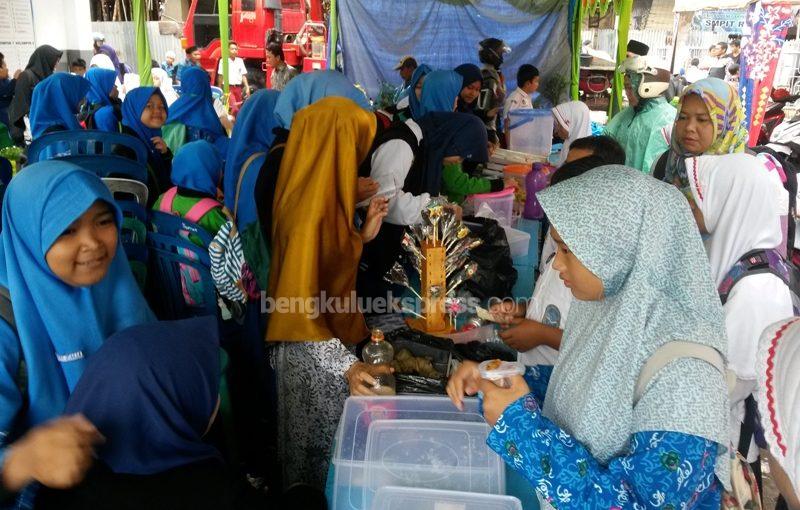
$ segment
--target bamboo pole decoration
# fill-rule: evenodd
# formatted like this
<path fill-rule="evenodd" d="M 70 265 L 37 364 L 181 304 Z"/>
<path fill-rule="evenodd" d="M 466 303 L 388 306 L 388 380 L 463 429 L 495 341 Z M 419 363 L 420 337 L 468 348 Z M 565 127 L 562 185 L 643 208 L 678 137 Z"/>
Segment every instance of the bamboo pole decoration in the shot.
<path fill-rule="evenodd" d="M 153 84 L 152 80 L 151 65 L 152 60 L 148 43 L 146 26 L 147 16 L 144 0 L 133 0 L 132 5 L 135 34 L 137 59 L 137 66 L 140 78 L 140 82 L 142 86 L 149 86 Z"/>
<path fill-rule="evenodd" d="M 633 0 L 619 0 L 614 4 L 617 9 L 617 32 L 618 36 L 617 59 L 616 63 L 618 67 L 627 57 L 627 46 L 632 10 L 632 6 Z M 621 110 L 622 106 L 622 95 L 624 88 L 624 81 L 622 73 L 615 71 L 613 81 L 611 100 L 609 104 L 608 118 L 609 120 Z"/>
<path fill-rule="evenodd" d="M 223 102 L 226 106 L 226 108 L 229 112 L 229 27 L 228 0 L 218 0 L 221 54 L 223 79 L 223 90 L 224 98 Z"/>

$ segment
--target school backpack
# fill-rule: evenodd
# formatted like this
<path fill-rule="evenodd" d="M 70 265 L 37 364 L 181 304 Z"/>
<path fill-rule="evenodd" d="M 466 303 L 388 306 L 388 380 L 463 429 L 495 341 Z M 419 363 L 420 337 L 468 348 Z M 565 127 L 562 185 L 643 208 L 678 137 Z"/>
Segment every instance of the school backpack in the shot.
<path fill-rule="evenodd" d="M 242 242 L 233 217 L 226 208 L 222 210 L 229 219 L 222 225 L 208 247 L 209 256 L 211 264 L 210 272 L 216 288 L 220 296 L 234 303 L 246 304 L 249 299 L 255 299 L 259 297 L 259 289 L 254 276 L 245 259 Z"/>
<path fill-rule="evenodd" d="M 767 250 L 754 250 L 747 253 L 740 258 L 728 272 L 718 288 L 720 299 L 723 306 L 727 301 L 730 293 L 735 285 L 742 279 L 751 275 L 765 273 L 773 274 L 782 280 L 789 287 L 795 316 L 800 314 L 800 271 L 793 263 L 785 261 L 778 251 L 774 249 Z"/>
<path fill-rule="evenodd" d="M 734 389 L 736 382 L 736 377 L 734 373 L 726 368 L 722 354 L 711 346 L 681 341 L 672 341 L 663 345 L 652 354 L 641 370 L 635 387 L 633 405 L 637 405 L 651 380 L 663 368 L 673 361 L 683 358 L 690 358 L 705 361 L 717 369 L 725 378 L 729 393 Z M 760 491 L 754 474 L 751 467 L 744 457 L 734 448 L 730 446 L 729 451 L 731 469 L 730 490 L 723 490 L 720 510 L 762 510 Z"/>
<path fill-rule="evenodd" d="M 779 166 L 782 174 L 781 180 L 789 196 L 789 203 L 787 237 L 788 237 L 787 248 L 787 259 L 793 260 L 795 229 L 795 222 L 797 207 L 798 178 L 797 176 L 800 171 L 800 144 L 791 141 L 785 143 L 771 142 L 772 145 L 782 145 L 786 147 L 791 151 L 788 155 L 777 151 L 768 146 L 756 146 L 751 149 L 756 155 L 760 155 L 767 166 Z"/>
<path fill-rule="evenodd" d="M 239 218 L 238 213 L 243 182 L 254 161 L 268 154 L 264 152 L 256 152 L 249 156 L 242 165 L 237 182 L 234 199 L 234 209 L 232 213 L 225 207 L 222 212 L 230 219 L 221 229 L 213 241 L 214 249 L 209 248 L 212 265 L 212 277 L 220 294 L 235 302 L 245 303 L 249 299 L 259 299 L 261 289 L 266 289 L 270 262 L 269 251 L 263 236 L 260 222 L 258 218 L 251 222 L 240 232 L 238 228 Z M 269 154 L 279 148 L 285 147 L 285 142 L 271 148 Z"/>
<path fill-rule="evenodd" d="M 181 283 L 184 300 L 187 305 L 195 306 L 203 303 L 203 293 L 201 283 L 201 275 L 197 270 L 188 265 L 180 263 Z M 220 207 L 220 203 L 213 199 L 209 198 L 202 198 L 182 217 L 187 221 L 197 224 L 204 215 L 216 207 Z M 172 209 L 173 203 L 178 191 L 177 187 L 171 187 L 162 197 L 159 206 L 159 211 L 173 215 L 177 214 Z M 180 255 L 184 256 L 192 260 L 196 260 L 194 253 L 189 250 L 179 249 Z M 191 241 L 189 231 L 181 234 L 187 241 Z"/>

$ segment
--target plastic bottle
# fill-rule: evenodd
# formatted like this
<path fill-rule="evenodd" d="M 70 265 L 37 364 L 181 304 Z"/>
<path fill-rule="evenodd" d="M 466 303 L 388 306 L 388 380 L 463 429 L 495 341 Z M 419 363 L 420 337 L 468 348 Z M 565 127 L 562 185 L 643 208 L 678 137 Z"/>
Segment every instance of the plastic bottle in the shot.
<path fill-rule="evenodd" d="M 541 207 L 536 196 L 537 192 L 542 190 L 549 186 L 550 178 L 555 169 L 553 166 L 545 163 L 535 163 L 533 169 L 526 177 L 526 200 L 524 209 L 522 214 L 524 218 L 536 220 L 541 220 L 544 216 L 544 211 Z"/>
<path fill-rule="evenodd" d="M 362 358 L 365 363 L 371 365 L 384 365 L 388 367 L 394 359 L 394 350 L 392 346 L 389 342 L 385 341 L 383 332 L 377 328 L 373 328 L 371 336 L 371 340 L 363 349 L 362 354 Z M 376 385 L 372 388 L 374 392 L 380 395 L 396 395 L 396 385 L 394 376 L 390 373 L 373 376 L 376 380 Z"/>

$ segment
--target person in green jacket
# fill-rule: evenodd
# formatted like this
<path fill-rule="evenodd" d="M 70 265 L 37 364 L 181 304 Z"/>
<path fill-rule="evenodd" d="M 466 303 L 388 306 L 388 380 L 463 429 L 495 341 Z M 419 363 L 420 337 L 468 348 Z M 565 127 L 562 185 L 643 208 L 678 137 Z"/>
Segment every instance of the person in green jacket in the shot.
<path fill-rule="evenodd" d="M 647 67 L 642 57 L 633 56 L 622 63 L 625 68 L 625 89 L 630 105 L 612 118 L 606 127 L 605 133 L 615 138 L 624 148 L 626 155 L 626 165 L 648 173 L 659 156 L 668 149 L 668 143 L 664 133 L 670 130 L 664 130 L 674 122 L 677 110 L 669 104 L 665 96 L 668 90 L 670 74 L 666 70 Z"/>
<path fill-rule="evenodd" d="M 489 158 L 487 133 L 484 125 L 477 116 L 465 113 L 433 112 L 424 116 L 418 121 L 423 133 L 423 144 L 425 148 L 425 169 L 421 176 L 423 180 L 423 190 L 432 196 L 445 195 L 452 203 L 461 204 L 468 195 L 501 191 L 506 185 L 502 179 L 490 179 L 482 177 L 473 177 L 463 171 L 462 164 L 465 160 L 479 163 L 487 162 Z"/>
<path fill-rule="evenodd" d="M 213 237 L 228 219 L 223 212 L 223 205 L 217 199 L 217 194 L 221 181 L 224 167 L 222 159 L 216 148 L 209 142 L 201 140 L 188 143 L 180 148 L 173 160 L 171 178 L 172 182 L 175 186 L 160 196 L 153 206 L 154 210 L 165 212 L 179 216 L 200 226 Z M 197 236 L 190 235 L 188 239 L 199 246 L 204 246 Z"/>

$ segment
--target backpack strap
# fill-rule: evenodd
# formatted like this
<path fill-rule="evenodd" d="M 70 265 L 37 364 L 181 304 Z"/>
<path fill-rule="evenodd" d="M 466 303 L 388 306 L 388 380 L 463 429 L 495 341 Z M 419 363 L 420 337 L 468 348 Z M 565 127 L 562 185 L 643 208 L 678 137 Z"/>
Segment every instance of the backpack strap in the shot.
<path fill-rule="evenodd" d="M 653 177 L 659 180 L 663 180 L 665 176 L 668 157 L 670 150 L 666 150 L 657 160 L 653 170 Z"/>
<path fill-rule="evenodd" d="M 773 274 L 782 280 L 785 284 L 791 288 L 790 271 L 782 256 L 774 249 L 768 250 L 754 250 L 745 254 L 737 262 L 729 271 L 719 286 L 718 291 L 721 303 L 725 305 L 732 289 L 741 279 L 751 275 L 757 274 L 768 273 Z"/>
<path fill-rule="evenodd" d="M 720 352 L 710 346 L 686 341 L 671 341 L 658 348 L 649 358 L 641 370 L 635 388 L 633 404 L 636 405 L 644 394 L 648 384 L 659 371 L 674 360 L 685 358 L 691 358 L 705 361 L 714 367 L 726 377 L 729 393 L 735 385 L 735 373 L 726 370 L 724 358 Z"/>
<path fill-rule="evenodd" d="M 209 198 L 202 198 L 193 206 L 190 209 L 183 217 L 188 221 L 194 223 L 198 223 L 203 216 L 213 209 L 221 207 L 221 204 L 216 200 Z"/>
<path fill-rule="evenodd" d="M 237 217 L 239 201 L 242 183 L 247 172 L 253 161 L 259 157 L 263 156 L 266 153 L 262 151 L 263 152 L 257 152 L 248 157 L 244 163 L 240 171 L 239 176 L 236 187 L 234 203 L 234 209 L 232 215 L 234 220 L 234 224 Z"/>
<path fill-rule="evenodd" d="M 176 194 L 177 196 L 178 187 L 172 187 L 163 194 L 160 204 L 159 210 L 164 213 L 173 214 L 172 207 Z"/>

